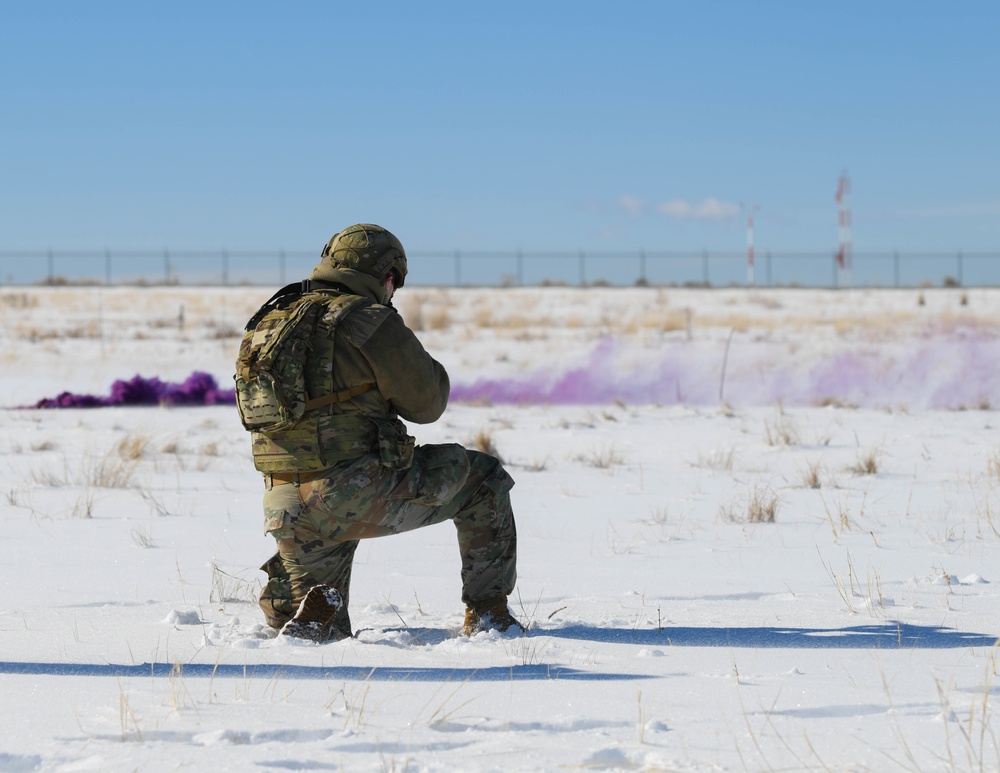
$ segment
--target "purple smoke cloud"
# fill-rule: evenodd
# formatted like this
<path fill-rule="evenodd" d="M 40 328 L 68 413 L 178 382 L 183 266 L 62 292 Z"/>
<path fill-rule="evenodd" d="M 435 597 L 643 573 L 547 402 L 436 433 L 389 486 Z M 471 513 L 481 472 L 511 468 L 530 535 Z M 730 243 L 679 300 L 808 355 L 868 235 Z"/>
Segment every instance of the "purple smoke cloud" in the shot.
<path fill-rule="evenodd" d="M 179 406 L 195 406 L 229 404 L 235 404 L 235 390 L 220 390 L 215 379 L 210 374 L 195 371 L 182 383 L 165 382 L 155 377 L 148 379 L 138 375 L 129 380 L 116 380 L 111 387 L 110 394 L 105 397 L 64 392 L 53 398 L 43 398 L 31 408 L 83 408 L 117 406 L 141 406 L 156 405 Z"/>
<path fill-rule="evenodd" d="M 637 363 L 634 349 L 610 337 L 601 341 L 582 363 L 559 370 L 539 369 L 508 378 L 486 378 L 452 385 L 452 399 L 460 402 L 506 404 L 607 404 L 617 400 L 633 404 L 671 404 L 712 405 L 724 401 L 734 405 L 818 405 L 832 403 L 874 408 L 893 407 L 944 409 L 1000 407 L 1000 341 L 994 331 L 956 331 L 924 337 L 879 342 L 835 341 L 809 349 L 787 342 L 734 338 L 723 378 L 724 341 L 665 341 L 655 349 L 639 350 L 642 359 Z"/>
<path fill-rule="evenodd" d="M 875 408 L 946 409 L 1000 407 L 1000 337 L 991 330 L 956 330 L 918 337 L 878 342 L 835 341 L 802 348 L 788 341 L 755 340 L 738 336 L 733 339 L 723 379 L 724 341 L 667 340 L 654 348 L 637 349 L 612 337 L 603 338 L 583 362 L 558 369 L 541 368 L 516 376 L 453 383 L 451 400 L 470 403 L 578 405 L 609 403 L 715 405 L 723 401 L 738 406 L 841 404 Z M 39 401 L 34 408 L 93 407 L 131 405 L 175 405 L 179 406 L 235 404 L 234 389 L 221 390 L 212 375 L 197 371 L 178 384 L 137 376 L 127 381 L 115 381 L 107 397 L 66 393 Z"/>
<path fill-rule="evenodd" d="M 645 369 L 624 373 L 616 361 L 622 352 L 614 338 L 606 337 L 600 341 L 583 364 L 555 373 L 548 369 L 542 369 L 513 378 L 479 379 L 469 384 L 453 384 L 450 398 L 460 402 L 479 402 L 504 404 L 605 404 L 618 400 L 635 403 L 670 403 L 687 401 L 682 385 L 691 375 L 679 358 L 671 356 L 669 352 Z"/>

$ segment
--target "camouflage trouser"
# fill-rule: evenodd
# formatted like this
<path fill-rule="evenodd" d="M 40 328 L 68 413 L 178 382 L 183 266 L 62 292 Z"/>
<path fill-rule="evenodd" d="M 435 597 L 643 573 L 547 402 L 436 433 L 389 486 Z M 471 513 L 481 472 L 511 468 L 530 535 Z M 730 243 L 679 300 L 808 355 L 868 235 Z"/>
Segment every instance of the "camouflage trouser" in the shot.
<path fill-rule="evenodd" d="M 376 453 L 331 469 L 328 476 L 304 483 L 275 485 L 264 493 L 265 530 L 276 538 L 278 551 L 262 568 L 269 576 L 259 602 L 269 625 L 279 629 L 295 612 L 310 587 L 320 583 L 336 587 L 345 601 L 335 626 L 346 635 L 352 633 L 348 607 L 353 557 L 359 540 L 390 535 L 449 520 L 456 524 L 461 558 L 462 600 L 467 604 L 510 594 L 516 580 L 516 530 L 508 493 L 514 483 L 497 458 L 455 444 L 417 446 L 411 469 L 395 470 L 382 466 Z"/>

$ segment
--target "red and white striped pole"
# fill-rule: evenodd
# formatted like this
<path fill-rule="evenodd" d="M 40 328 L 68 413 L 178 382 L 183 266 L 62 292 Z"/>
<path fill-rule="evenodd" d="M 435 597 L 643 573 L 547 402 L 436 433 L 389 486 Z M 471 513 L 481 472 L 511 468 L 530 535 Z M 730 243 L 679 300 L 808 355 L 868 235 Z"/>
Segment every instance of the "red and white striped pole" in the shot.
<path fill-rule="evenodd" d="M 851 220 L 850 195 L 851 191 L 850 180 L 845 170 L 839 178 L 836 199 L 838 206 L 839 238 L 839 246 L 837 254 L 837 265 L 848 284 L 850 280 L 852 265 Z"/>

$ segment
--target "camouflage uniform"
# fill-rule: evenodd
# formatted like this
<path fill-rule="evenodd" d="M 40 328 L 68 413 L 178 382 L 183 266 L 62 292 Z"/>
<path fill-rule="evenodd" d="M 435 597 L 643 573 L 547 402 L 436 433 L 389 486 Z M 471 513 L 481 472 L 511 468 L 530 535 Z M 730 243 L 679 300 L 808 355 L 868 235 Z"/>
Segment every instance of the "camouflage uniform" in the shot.
<path fill-rule="evenodd" d="M 319 585 L 335 588 L 343 599 L 329 639 L 352 635 L 348 604 L 353 557 L 359 540 L 395 534 L 447 520 L 455 522 L 462 563 L 462 597 L 469 610 L 502 602 L 503 610 L 516 578 L 516 530 L 508 493 L 514 483 L 497 458 L 452 444 L 415 446 L 398 417 L 418 424 L 436 421 L 446 408 L 450 386 L 446 370 L 428 354 L 389 303 L 390 295 L 383 278 L 392 270 L 400 287 L 406 276 L 406 259 L 399 241 L 381 227 L 361 224 L 334 235 L 313 272 L 309 297 L 326 306 L 304 356 L 304 377 L 307 395 L 341 393 L 349 396 L 308 411 L 291 430 L 253 433 L 254 459 L 265 478 L 265 531 L 276 538 L 278 551 L 262 568 L 269 576 L 259 602 L 269 625 L 279 629 L 293 617 L 310 588 Z"/>

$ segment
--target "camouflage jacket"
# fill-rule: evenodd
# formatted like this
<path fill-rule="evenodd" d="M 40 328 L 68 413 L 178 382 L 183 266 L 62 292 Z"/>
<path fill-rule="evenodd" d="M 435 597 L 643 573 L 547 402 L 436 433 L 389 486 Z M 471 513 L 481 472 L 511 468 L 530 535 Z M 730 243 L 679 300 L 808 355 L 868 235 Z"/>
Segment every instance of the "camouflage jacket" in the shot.
<path fill-rule="evenodd" d="M 376 280 L 349 268 L 336 271 L 330 281 L 365 299 L 346 314 L 333 329 L 332 339 L 322 324 L 318 325 L 304 369 L 307 394 L 314 396 L 331 394 L 369 383 L 375 386 L 345 400 L 308 411 L 293 428 L 278 432 L 253 432 L 252 439 L 255 464 L 262 472 L 313 472 L 377 451 L 386 466 L 404 470 L 411 465 L 413 441 L 398 418 L 417 423 L 431 423 L 443 415 L 451 386 L 444 367 L 429 355 L 395 309 L 379 302 L 385 296 Z M 323 289 L 319 294 L 332 309 L 346 300 L 347 293 Z"/>

